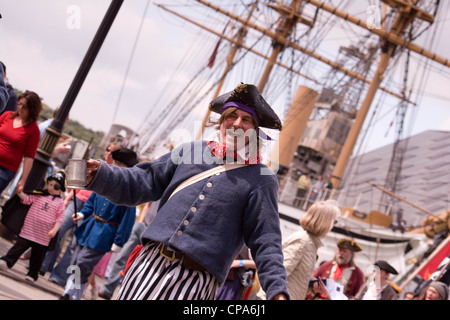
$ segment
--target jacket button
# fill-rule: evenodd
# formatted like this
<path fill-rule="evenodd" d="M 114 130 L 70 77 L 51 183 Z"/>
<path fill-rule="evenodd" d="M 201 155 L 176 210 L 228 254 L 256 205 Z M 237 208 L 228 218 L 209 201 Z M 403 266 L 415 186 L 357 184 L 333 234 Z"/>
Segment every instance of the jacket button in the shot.
<path fill-rule="evenodd" d="M 202 193 L 200 196 L 199 194 L 199 199 L 202 200 L 206 199 L 205 198 L 205 197 Z"/>
<path fill-rule="evenodd" d="M 183 222 L 185 226 L 188 226 L 189 225 L 189 221 L 188 220 L 184 220 L 184 222 Z"/>
<path fill-rule="evenodd" d="M 197 210 L 197 208 L 195 207 L 191 207 L 190 211 L 191 209 L 191 212 L 196 212 Z"/>
<path fill-rule="evenodd" d="M 205 185 L 210 188 L 211 186 L 212 188 L 212 183 L 210 182 L 209 182 Z"/>
<path fill-rule="evenodd" d="M 178 230 L 177 233 L 178 236 L 181 236 L 183 232 L 180 230 Z"/>

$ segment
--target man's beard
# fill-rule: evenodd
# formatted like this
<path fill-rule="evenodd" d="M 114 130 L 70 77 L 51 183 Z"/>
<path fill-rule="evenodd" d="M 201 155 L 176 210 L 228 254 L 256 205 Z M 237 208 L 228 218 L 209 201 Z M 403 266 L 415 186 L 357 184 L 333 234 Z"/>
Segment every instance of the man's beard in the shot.
<path fill-rule="evenodd" d="M 352 256 L 350 256 L 346 258 L 340 255 L 337 255 L 335 259 L 338 264 L 338 265 L 342 265 L 349 264 L 351 262 L 352 258 Z"/>
<path fill-rule="evenodd" d="M 255 156 L 258 149 L 257 141 L 258 137 L 254 129 L 250 129 L 245 132 L 240 128 L 235 128 L 231 127 L 233 128 L 226 129 L 225 143 L 229 149 L 229 150 L 234 152 L 238 152 L 240 156 L 246 158 L 250 154 Z"/>

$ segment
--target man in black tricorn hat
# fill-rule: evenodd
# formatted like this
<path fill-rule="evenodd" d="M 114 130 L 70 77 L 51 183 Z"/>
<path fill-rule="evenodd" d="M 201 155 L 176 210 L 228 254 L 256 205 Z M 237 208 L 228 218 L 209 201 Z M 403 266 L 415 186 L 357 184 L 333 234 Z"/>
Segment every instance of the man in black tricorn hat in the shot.
<path fill-rule="evenodd" d="M 155 160 L 138 164 L 132 168 L 121 168 L 90 159 L 87 166 L 87 184 L 86 188 L 111 199 L 119 204 L 133 206 L 150 201 L 161 199 L 157 215 L 142 236 L 144 246 L 140 254 L 129 268 L 117 299 L 214 299 L 219 286 L 223 284 L 233 261 L 245 243 L 250 249 L 258 271 L 259 281 L 268 299 L 289 299 L 282 251 L 277 202 L 278 183 L 276 178 L 262 161 L 259 149 L 263 139 L 271 139 L 260 131 L 260 127 L 280 130 L 282 125 L 277 115 L 263 98 L 255 86 L 241 83 L 232 91 L 224 94 L 211 101 L 209 108 L 221 116 L 216 122 L 217 131 L 207 140 L 182 144 L 169 153 Z"/>
<path fill-rule="evenodd" d="M 281 122 L 276 114 L 260 94 L 257 88 L 253 85 L 249 85 L 240 83 L 233 91 L 224 94 L 211 101 L 209 107 L 211 111 L 221 114 L 221 119 L 226 120 L 212 123 L 218 129 L 206 140 L 214 156 L 213 160 L 221 164 L 224 162 L 234 162 L 250 164 L 255 164 L 262 161 L 261 148 L 265 140 L 272 140 L 259 128 L 262 127 L 270 129 L 281 130 L 282 126 Z M 236 122 L 239 116 L 243 116 L 241 121 Z"/>
<path fill-rule="evenodd" d="M 388 280 L 390 274 L 398 275 L 398 273 L 396 269 L 390 265 L 387 261 L 383 260 L 377 260 L 374 264 L 373 274 L 365 284 L 360 290 L 354 299 L 361 300 L 398 300 L 398 292 L 391 284 Z"/>

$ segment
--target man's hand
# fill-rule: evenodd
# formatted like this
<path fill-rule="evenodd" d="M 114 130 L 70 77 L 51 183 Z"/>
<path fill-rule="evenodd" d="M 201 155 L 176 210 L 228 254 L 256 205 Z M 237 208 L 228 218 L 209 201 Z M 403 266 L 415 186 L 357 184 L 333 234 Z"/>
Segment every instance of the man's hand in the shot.
<path fill-rule="evenodd" d="M 100 161 L 96 160 L 89 160 L 87 161 L 86 170 L 86 181 L 88 185 L 91 181 L 92 183 L 93 178 L 100 166 Z"/>

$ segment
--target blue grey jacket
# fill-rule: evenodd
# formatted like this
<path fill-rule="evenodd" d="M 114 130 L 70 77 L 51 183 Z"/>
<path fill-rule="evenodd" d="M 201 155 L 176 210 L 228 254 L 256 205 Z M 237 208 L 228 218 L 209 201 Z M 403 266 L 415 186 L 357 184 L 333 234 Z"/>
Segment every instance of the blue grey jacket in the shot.
<path fill-rule="evenodd" d="M 174 249 L 181 251 L 202 265 L 222 283 L 225 279 L 232 262 L 236 258 L 244 243 L 250 248 L 257 267 L 260 283 L 269 300 L 278 293 L 288 294 L 287 290 L 286 273 L 283 262 L 277 200 L 278 181 L 273 174 L 268 174 L 268 168 L 262 164 L 252 165 L 221 173 L 196 183 L 178 192 L 169 201 L 168 198 L 177 186 L 188 178 L 218 165 L 218 159 L 213 156 L 205 142 L 197 141 L 179 147 L 154 161 L 141 163 L 131 168 L 120 168 L 102 163 L 93 180 L 86 188 L 108 197 L 119 204 L 133 206 L 146 202 L 161 199 L 158 213 L 150 225 L 142 235 L 144 243 L 146 239 L 162 242 Z"/>

